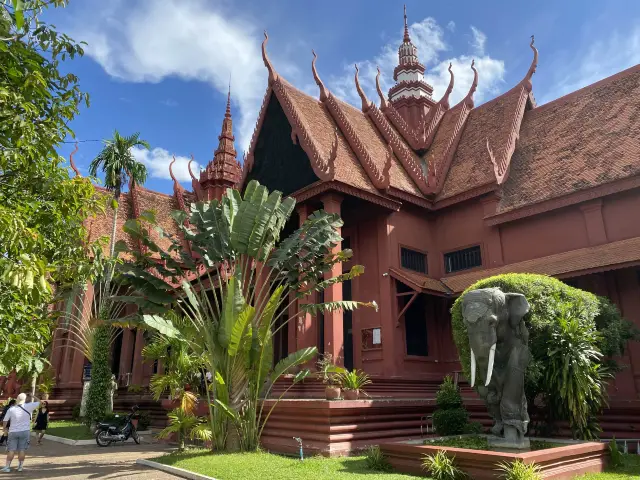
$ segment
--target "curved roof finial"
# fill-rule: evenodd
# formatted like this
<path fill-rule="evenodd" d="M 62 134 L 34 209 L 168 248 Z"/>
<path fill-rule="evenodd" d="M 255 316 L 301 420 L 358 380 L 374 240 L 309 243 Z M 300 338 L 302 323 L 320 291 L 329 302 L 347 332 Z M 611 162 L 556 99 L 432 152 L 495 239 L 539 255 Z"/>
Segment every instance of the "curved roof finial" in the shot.
<path fill-rule="evenodd" d="M 312 53 L 314 57 L 312 61 L 312 72 L 314 79 L 320 90 L 320 94 L 319 98 L 322 103 L 328 99 L 328 95 L 327 90 L 324 84 L 318 75 L 317 70 L 315 64 L 317 59 L 317 55 L 312 48 Z"/>
<path fill-rule="evenodd" d="M 538 63 L 538 51 L 534 44 L 534 34 L 531 37 L 530 47 L 533 51 L 534 56 L 532 62 L 528 71 L 524 79 L 525 84 L 526 88 L 530 91 L 532 90 L 532 85 L 531 80 L 533 75 L 536 71 Z"/>
<path fill-rule="evenodd" d="M 381 73 L 379 67 L 377 67 L 376 84 L 376 89 L 380 99 L 380 108 L 383 110 L 387 108 L 387 100 L 384 95 L 381 88 L 379 80 Z"/>
<path fill-rule="evenodd" d="M 465 102 L 466 102 L 469 108 L 473 108 L 474 106 L 473 96 L 477 88 L 478 82 L 478 73 L 475 67 L 475 59 L 473 59 L 471 64 L 471 68 L 474 73 L 474 79 L 468 93 L 465 98 Z"/>
<path fill-rule="evenodd" d="M 267 54 L 266 49 L 266 45 L 268 41 L 268 35 L 265 29 L 264 34 L 264 39 L 262 43 L 262 53 L 263 61 L 269 73 L 268 81 L 270 86 L 274 82 L 278 80 L 278 75 L 270 61 Z"/>
<path fill-rule="evenodd" d="M 359 71 L 357 64 L 355 64 L 355 83 L 357 91 L 361 99 L 362 105 L 361 109 L 365 114 L 370 108 L 371 103 L 362 89 L 360 84 L 358 75 Z"/>
<path fill-rule="evenodd" d="M 172 169 L 174 164 L 176 161 L 175 155 L 173 155 L 173 158 L 169 165 L 169 171 L 171 179 L 177 184 L 178 183 L 176 178 L 174 174 Z"/>
<path fill-rule="evenodd" d="M 81 176 L 78 169 L 75 164 L 74 160 L 73 159 L 74 154 L 79 150 L 78 142 L 76 140 L 75 144 L 75 148 L 71 154 L 70 153 L 69 162 L 71 167 L 74 172 L 76 177 Z"/>
<path fill-rule="evenodd" d="M 191 177 L 193 181 L 198 181 L 198 180 L 193 173 L 191 167 L 192 162 L 194 162 L 193 154 L 192 153 L 190 161 L 188 163 L 188 170 Z"/>
<path fill-rule="evenodd" d="M 406 43 L 410 43 L 410 39 L 408 27 L 407 18 L 406 8 L 406 4 L 404 4 L 404 36 L 403 41 Z"/>
<path fill-rule="evenodd" d="M 450 64 L 448 68 L 448 70 L 450 74 L 450 81 L 448 86 L 442 99 L 442 104 L 444 104 L 445 108 L 449 108 L 449 97 L 453 89 L 454 85 L 454 74 L 452 70 L 452 64 L 450 61 Z"/>

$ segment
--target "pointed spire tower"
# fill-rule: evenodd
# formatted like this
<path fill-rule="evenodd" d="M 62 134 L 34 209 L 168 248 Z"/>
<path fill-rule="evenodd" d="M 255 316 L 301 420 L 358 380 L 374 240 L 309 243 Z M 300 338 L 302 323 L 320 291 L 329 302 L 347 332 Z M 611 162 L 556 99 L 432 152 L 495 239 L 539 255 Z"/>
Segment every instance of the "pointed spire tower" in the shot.
<path fill-rule="evenodd" d="M 206 199 L 210 200 L 215 198 L 220 199 L 227 188 L 232 188 L 241 181 L 241 167 L 236 158 L 237 154 L 234 145 L 234 140 L 230 99 L 230 86 L 229 88 L 225 115 L 223 120 L 221 133 L 219 136 L 219 144 L 214 153 L 214 158 L 200 174 L 200 182 Z"/>
<path fill-rule="evenodd" d="M 435 103 L 432 98 L 433 87 L 424 80 L 425 67 L 419 62 L 417 49 L 411 40 L 407 21 L 406 4 L 404 10 L 404 32 L 403 41 L 398 50 L 399 63 L 394 70 L 394 79 L 396 83 L 389 91 L 389 100 L 404 119 L 411 127 L 416 128 L 423 119 L 428 111 Z"/>

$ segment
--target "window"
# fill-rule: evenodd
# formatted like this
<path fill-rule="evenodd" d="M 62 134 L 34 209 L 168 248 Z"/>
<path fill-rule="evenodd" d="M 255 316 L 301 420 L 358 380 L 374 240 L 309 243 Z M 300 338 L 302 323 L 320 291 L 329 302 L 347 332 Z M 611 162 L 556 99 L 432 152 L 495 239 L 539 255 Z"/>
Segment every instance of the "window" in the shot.
<path fill-rule="evenodd" d="M 451 273 L 481 266 L 482 262 L 480 246 L 476 246 L 448 253 L 444 255 L 445 267 L 445 273 Z"/>
<path fill-rule="evenodd" d="M 406 269 L 412 270 L 421 273 L 427 273 L 427 258 L 426 254 L 417 251 L 402 247 L 401 250 L 401 266 Z"/>
<path fill-rule="evenodd" d="M 341 243 L 341 249 L 344 250 L 351 249 L 351 238 L 349 237 L 344 237 Z"/>

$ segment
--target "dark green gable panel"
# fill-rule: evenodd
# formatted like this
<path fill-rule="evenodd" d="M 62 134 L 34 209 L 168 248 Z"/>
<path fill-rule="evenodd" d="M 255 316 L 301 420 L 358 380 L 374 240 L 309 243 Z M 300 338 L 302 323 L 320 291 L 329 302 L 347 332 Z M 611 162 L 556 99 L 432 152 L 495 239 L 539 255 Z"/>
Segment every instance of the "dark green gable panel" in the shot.
<path fill-rule="evenodd" d="M 291 136 L 292 129 L 284 112 L 276 97 L 272 94 L 269 100 L 264 120 L 258 138 L 254 154 L 254 165 L 248 176 L 248 180 L 257 180 L 271 191 L 276 190 L 281 191 L 284 195 L 288 195 L 319 180 L 311 168 L 309 160 L 306 154 L 300 146 L 293 143 Z"/>

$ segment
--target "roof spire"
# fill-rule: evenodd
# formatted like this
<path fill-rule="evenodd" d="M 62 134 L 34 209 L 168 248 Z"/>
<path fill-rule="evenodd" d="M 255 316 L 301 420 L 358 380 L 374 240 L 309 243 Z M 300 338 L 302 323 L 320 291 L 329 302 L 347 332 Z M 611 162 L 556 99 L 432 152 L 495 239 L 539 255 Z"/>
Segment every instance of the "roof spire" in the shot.
<path fill-rule="evenodd" d="M 231 118 L 230 100 L 231 80 L 231 75 L 229 81 L 228 94 L 227 103 L 226 107 L 225 118 Z"/>
<path fill-rule="evenodd" d="M 75 144 L 75 148 L 73 152 L 70 155 L 69 159 L 70 165 L 75 174 L 76 177 L 80 176 L 80 174 L 78 168 L 77 168 L 73 159 L 74 154 L 78 152 L 79 146 L 78 148 L 78 143 L 76 140 Z"/>
<path fill-rule="evenodd" d="M 473 96 L 477 88 L 478 82 L 478 73 L 475 67 L 475 59 L 473 59 L 471 64 L 471 68 L 474 73 L 474 79 L 470 88 L 464 100 L 467 104 L 470 109 L 474 107 Z"/>
<path fill-rule="evenodd" d="M 268 81 L 270 85 L 278 79 L 278 75 L 269 58 L 266 51 L 266 46 L 268 42 L 268 35 L 265 29 L 264 34 L 264 39 L 262 43 L 262 53 L 263 61 L 269 73 Z"/>
<path fill-rule="evenodd" d="M 362 103 L 362 110 L 365 114 L 370 108 L 371 103 L 362 89 L 359 80 L 358 76 L 359 70 L 357 64 L 355 64 L 355 83 L 357 91 L 361 99 Z"/>
<path fill-rule="evenodd" d="M 169 165 L 169 170 L 170 176 L 174 183 L 174 193 L 175 193 L 184 189 L 183 188 L 177 180 L 173 172 L 173 166 L 176 161 L 176 157 L 173 154 L 173 158 Z"/>
<path fill-rule="evenodd" d="M 314 79 L 320 90 L 320 94 L 319 98 L 321 102 L 324 102 L 328 97 L 327 89 L 322 81 L 319 76 L 315 64 L 317 59 L 317 55 L 312 48 L 312 53 L 314 57 L 312 61 L 312 72 Z"/>
<path fill-rule="evenodd" d="M 530 47 L 533 51 L 534 56 L 532 62 L 528 71 L 523 80 L 525 86 L 530 92 L 532 89 L 532 84 L 531 80 L 533 75 L 536 71 L 538 62 L 538 51 L 534 44 L 534 35 L 531 35 Z"/>
<path fill-rule="evenodd" d="M 188 163 L 188 170 L 191 177 L 193 181 L 198 181 L 191 168 L 191 165 L 194 161 L 193 155 L 192 153 L 190 161 Z"/>
<path fill-rule="evenodd" d="M 442 102 L 445 106 L 445 108 L 449 109 L 449 97 L 453 89 L 454 85 L 454 74 L 452 70 L 452 64 L 450 61 L 450 66 L 449 64 L 448 70 L 450 74 L 450 81 L 442 100 Z"/>
<path fill-rule="evenodd" d="M 409 34 L 408 24 L 407 21 L 406 4 L 404 4 L 404 36 L 403 40 L 406 44 L 411 42 Z"/>

